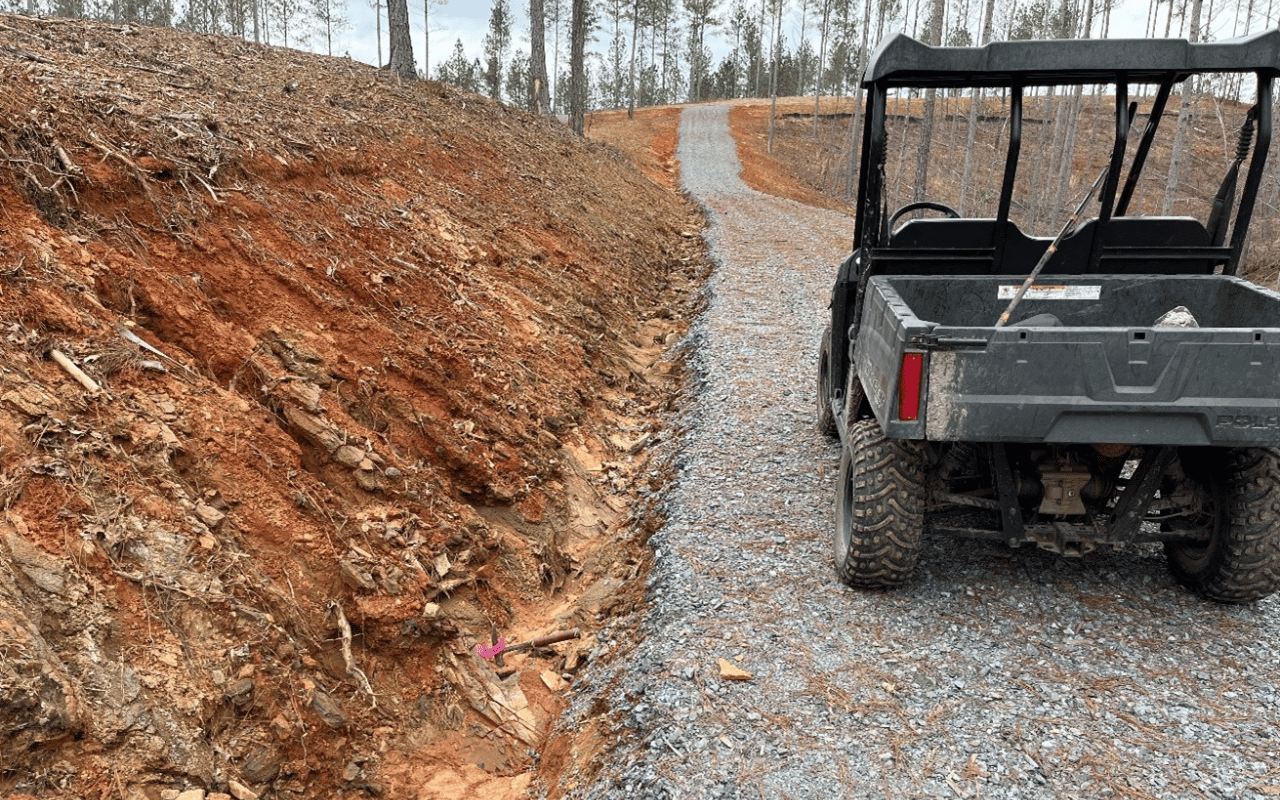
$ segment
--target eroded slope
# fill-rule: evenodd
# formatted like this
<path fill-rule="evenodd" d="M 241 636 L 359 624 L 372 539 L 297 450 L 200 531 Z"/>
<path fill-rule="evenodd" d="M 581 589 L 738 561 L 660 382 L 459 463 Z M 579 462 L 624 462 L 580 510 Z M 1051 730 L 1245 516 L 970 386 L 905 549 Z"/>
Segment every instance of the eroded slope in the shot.
<path fill-rule="evenodd" d="M 306 796 L 410 795 L 470 791 L 516 791 L 527 782 L 528 753 L 559 706 L 555 678 L 587 652 L 597 615 L 637 599 L 616 589 L 641 568 L 633 498 L 662 477 L 646 457 L 676 383 L 662 351 L 682 334 L 691 291 L 703 270 L 689 206 L 630 167 L 619 155 L 531 117 L 435 83 L 404 84 L 355 62 L 163 30 L 1 16 L 0 29 L 0 287 L 0 563 L 0 794 L 149 797 L 180 788 Z M 468 648 L 497 628 L 509 643 L 578 626 L 586 640 L 509 658 L 506 680 Z M 54 354 L 87 373 L 77 381 Z"/>

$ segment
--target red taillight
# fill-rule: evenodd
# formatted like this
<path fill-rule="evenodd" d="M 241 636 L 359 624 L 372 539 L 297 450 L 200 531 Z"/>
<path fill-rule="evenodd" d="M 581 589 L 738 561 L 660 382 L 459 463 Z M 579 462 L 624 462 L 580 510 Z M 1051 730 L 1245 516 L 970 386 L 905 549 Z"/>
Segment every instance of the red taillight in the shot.
<path fill-rule="evenodd" d="M 899 419 L 904 420 L 916 420 L 919 416 L 922 381 L 923 354 L 907 352 L 903 356 L 899 387 Z"/>

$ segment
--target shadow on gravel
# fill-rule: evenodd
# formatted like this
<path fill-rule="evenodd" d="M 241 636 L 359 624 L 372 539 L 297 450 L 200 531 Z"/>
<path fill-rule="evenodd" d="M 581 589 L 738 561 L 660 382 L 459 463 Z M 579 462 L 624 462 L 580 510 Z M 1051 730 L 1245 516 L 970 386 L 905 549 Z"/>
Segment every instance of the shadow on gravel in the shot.
<path fill-rule="evenodd" d="M 892 594 L 905 603 L 921 601 L 920 608 L 936 608 L 938 603 L 955 598 L 957 606 L 980 612 L 984 608 L 1006 615 L 1012 610 L 1023 609 L 1038 628 L 1044 624 L 1046 614 L 1066 619 L 1100 611 L 1127 616 L 1151 635 L 1184 637 L 1187 615 L 1207 624 L 1228 619 L 1240 623 L 1269 620 L 1275 605 L 1274 599 L 1251 605 L 1232 606 L 1206 601 L 1178 584 L 1169 571 L 1160 545 L 1139 545 L 1121 550 L 1103 550 L 1078 558 L 1069 558 L 1029 546 L 1013 549 L 1001 543 L 926 535 L 915 579 Z"/>

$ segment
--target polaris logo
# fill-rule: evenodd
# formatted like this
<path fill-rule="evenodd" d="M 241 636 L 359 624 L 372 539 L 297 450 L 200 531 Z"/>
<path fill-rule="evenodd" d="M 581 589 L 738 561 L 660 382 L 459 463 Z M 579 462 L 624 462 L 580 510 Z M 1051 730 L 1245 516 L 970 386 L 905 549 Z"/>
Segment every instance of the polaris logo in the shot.
<path fill-rule="evenodd" d="M 1242 415 L 1218 415 L 1216 419 L 1216 427 L 1229 427 L 1245 429 L 1269 429 L 1280 428 L 1280 416 Z"/>

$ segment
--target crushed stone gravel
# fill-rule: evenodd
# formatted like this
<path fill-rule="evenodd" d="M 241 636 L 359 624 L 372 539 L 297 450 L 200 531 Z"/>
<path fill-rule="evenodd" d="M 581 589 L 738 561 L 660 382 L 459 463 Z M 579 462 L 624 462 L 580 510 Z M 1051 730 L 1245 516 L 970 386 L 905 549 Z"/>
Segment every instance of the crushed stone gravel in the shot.
<path fill-rule="evenodd" d="M 685 188 L 709 213 L 707 239 L 717 262 L 706 310 L 689 336 L 694 379 L 676 428 L 682 431 L 672 458 L 678 474 L 664 501 L 665 525 L 653 538 L 648 610 L 642 620 L 617 620 L 578 683 L 560 729 L 575 730 L 605 707 L 619 738 L 597 765 L 580 764 L 571 798 L 1266 798 L 1280 793 L 1280 601 L 1231 608 L 1204 602 L 1175 585 L 1156 546 L 1109 550 L 1078 559 L 975 541 L 927 536 L 916 577 L 906 588 L 887 593 L 850 590 L 837 581 L 829 552 L 839 447 L 816 431 L 812 398 L 818 341 L 834 269 L 847 251 L 852 219 L 752 191 L 741 182 L 726 106 L 697 106 L 683 111 L 678 152 Z M 722 658 L 753 675 L 752 680 L 722 680 L 716 663 Z"/>

